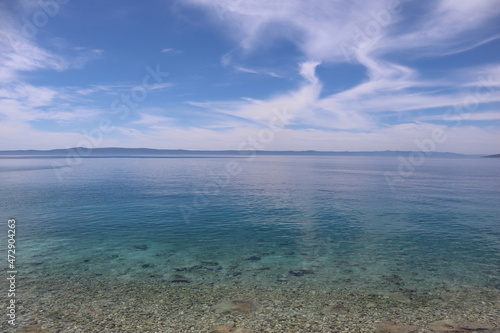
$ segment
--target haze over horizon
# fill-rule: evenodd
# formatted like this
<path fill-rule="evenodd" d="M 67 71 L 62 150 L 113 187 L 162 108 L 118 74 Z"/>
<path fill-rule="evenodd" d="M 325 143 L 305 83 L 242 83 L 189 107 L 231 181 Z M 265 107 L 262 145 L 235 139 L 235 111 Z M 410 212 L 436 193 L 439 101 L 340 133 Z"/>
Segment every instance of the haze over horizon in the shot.
<path fill-rule="evenodd" d="M 500 149 L 500 7 L 495 0 L 463 1 L 374 1 L 318 0 L 313 3 L 301 0 L 252 1 L 222 0 L 151 1 L 143 4 L 128 0 L 119 2 L 48 0 L 23 0 L 0 3 L 0 150 L 123 147 L 201 150 L 236 150 L 254 147 L 259 150 L 376 151 L 392 150 L 411 151 L 426 149 L 468 154 L 497 154 Z"/>

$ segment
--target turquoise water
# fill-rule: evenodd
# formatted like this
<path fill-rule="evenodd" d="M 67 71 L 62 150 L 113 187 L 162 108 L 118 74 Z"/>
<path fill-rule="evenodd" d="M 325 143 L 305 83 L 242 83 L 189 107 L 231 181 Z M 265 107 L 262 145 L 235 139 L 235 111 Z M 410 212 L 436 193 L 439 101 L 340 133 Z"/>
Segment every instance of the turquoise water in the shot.
<path fill-rule="evenodd" d="M 46 158 L 0 159 L 0 210 L 5 221 L 1 223 L 2 245 L 5 249 L 7 218 L 17 219 L 18 270 L 25 276 L 82 281 L 96 277 L 113 281 L 168 281 L 173 274 L 181 274 L 192 283 L 203 285 L 231 285 L 317 288 L 332 286 L 342 289 L 400 290 L 430 290 L 468 286 L 500 290 L 500 161 L 493 159 L 447 159 L 429 158 L 394 187 L 389 186 L 384 173 L 398 171 L 399 159 L 391 157 L 261 156 L 249 162 L 246 158 L 232 156 L 215 158 L 88 158 L 72 168 L 61 180 L 52 166 L 57 159 Z"/>

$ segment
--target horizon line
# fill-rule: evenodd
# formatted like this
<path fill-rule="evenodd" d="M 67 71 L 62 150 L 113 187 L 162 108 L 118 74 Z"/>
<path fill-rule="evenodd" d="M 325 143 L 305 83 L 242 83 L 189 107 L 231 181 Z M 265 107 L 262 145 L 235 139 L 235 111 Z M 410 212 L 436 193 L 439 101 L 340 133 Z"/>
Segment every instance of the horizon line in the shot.
<path fill-rule="evenodd" d="M 496 154 L 468 154 L 445 151 L 434 151 L 412 150 L 341 150 L 337 151 L 331 150 L 315 150 L 311 149 L 307 150 L 267 150 L 247 149 L 243 150 L 233 149 L 193 149 L 171 148 L 123 147 L 99 147 L 95 148 L 75 147 L 69 148 L 36 149 L 22 149 L 0 150 L 0 153 L 31 152 L 49 153 L 55 151 L 66 151 L 68 152 L 74 150 L 94 151 L 114 149 L 117 150 L 147 150 L 159 152 L 204 152 L 208 153 L 223 152 L 238 152 L 242 153 L 249 152 L 272 153 L 317 153 L 321 154 L 336 153 L 422 153 L 427 155 L 438 154 L 448 154 L 466 156 L 483 156 L 498 155 Z"/>

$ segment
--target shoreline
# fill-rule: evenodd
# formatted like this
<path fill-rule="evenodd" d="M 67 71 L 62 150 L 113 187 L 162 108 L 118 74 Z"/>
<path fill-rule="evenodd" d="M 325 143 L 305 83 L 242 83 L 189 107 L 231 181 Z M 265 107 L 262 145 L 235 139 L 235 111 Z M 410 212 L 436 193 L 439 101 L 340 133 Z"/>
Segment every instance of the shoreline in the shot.
<path fill-rule="evenodd" d="M 445 319 L 489 328 L 493 332 L 500 332 L 500 290 L 465 288 L 449 291 L 423 292 L 415 291 L 411 293 L 352 290 L 288 288 L 229 286 L 207 286 L 184 283 L 119 282 L 101 279 L 87 280 L 69 280 L 53 278 L 19 279 L 18 332 L 59 332 L 63 333 L 84 332 L 185 332 L 244 332 L 374 332 L 388 321 L 417 328 L 416 332 L 431 332 L 431 324 Z M 15 332 L 4 320 L 0 325 L 0 329 L 5 332 Z M 240 309 L 230 307 L 234 300 L 248 306 Z"/>

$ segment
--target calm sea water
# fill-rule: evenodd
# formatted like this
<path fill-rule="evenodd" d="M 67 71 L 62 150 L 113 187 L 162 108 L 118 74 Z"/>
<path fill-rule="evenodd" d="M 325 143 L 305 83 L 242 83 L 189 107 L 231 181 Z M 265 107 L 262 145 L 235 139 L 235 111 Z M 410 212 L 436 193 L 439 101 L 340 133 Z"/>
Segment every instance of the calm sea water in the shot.
<path fill-rule="evenodd" d="M 447 159 L 429 158 L 393 188 L 388 185 L 384 172 L 397 172 L 399 159 L 391 157 L 348 157 L 265 156 L 249 161 L 239 157 L 208 158 L 86 158 L 60 180 L 52 166 L 56 159 L 0 159 L 0 200 L 2 245 L 5 249 L 7 218 L 17 218 L 18 269 L 25 275 L 82 280 L 97 276 L 112 280 L 167 280 L 174 274 L 182 274 L 193 283 L 293 286 L 317 288 L 334 285 L 346 289 L 395 289 L 399 288 L 428 289 L 470 286 L 500 290 L 500 159 Z"/>

